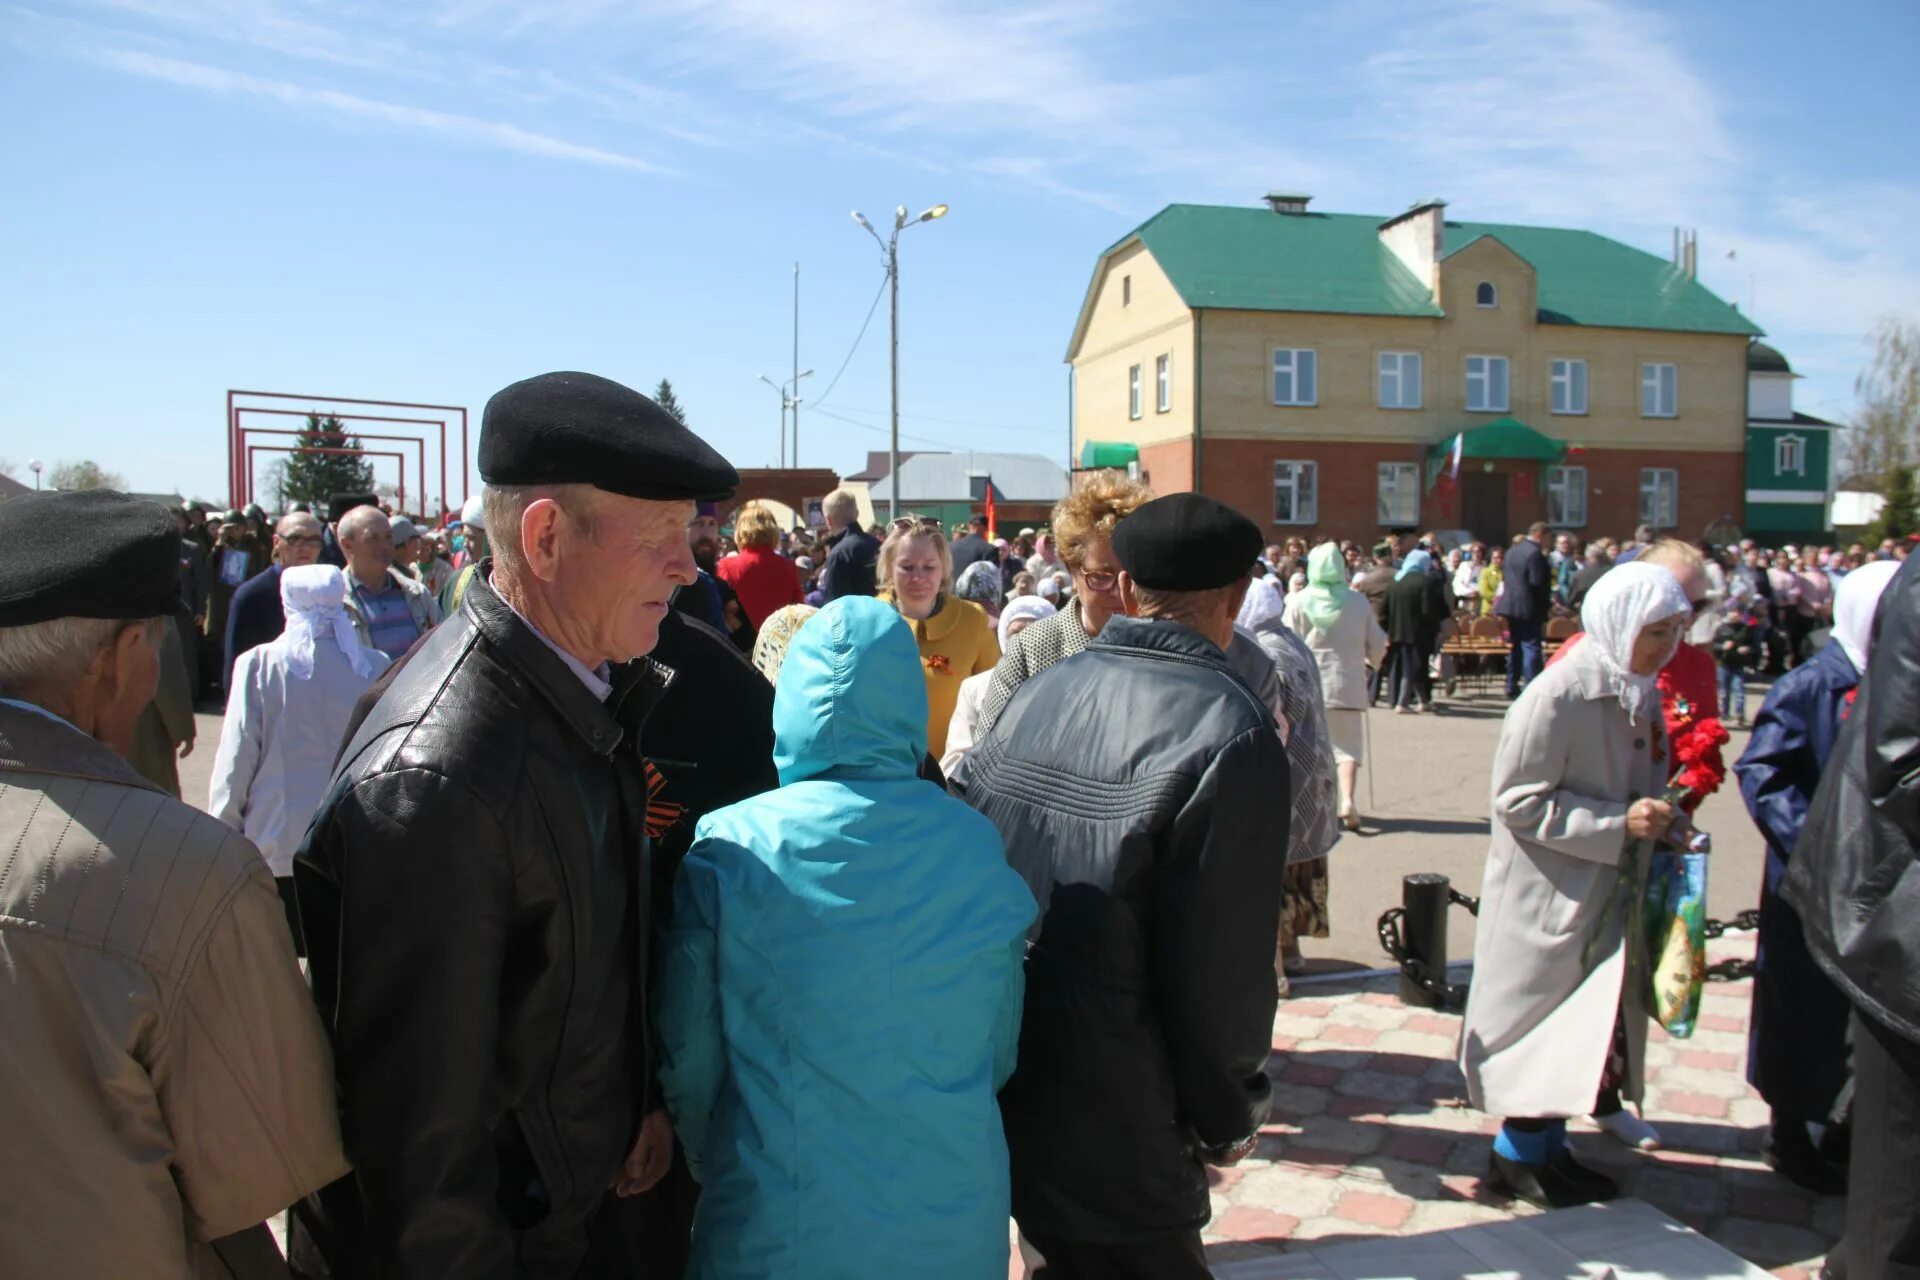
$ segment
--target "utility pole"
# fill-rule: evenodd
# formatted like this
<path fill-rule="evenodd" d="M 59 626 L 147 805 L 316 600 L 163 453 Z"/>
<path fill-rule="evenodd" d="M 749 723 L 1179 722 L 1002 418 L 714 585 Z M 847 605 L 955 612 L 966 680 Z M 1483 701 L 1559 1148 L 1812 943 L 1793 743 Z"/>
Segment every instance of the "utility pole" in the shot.
<path fill-rule="evenodd" d="M 799 465 L 799 399 L 798 394 L 800 377 L 798 349 L 800 265 L 796 262 L 793 269 L 793 329 L 792 374 L 793 395 L 791 427 L 792 433 L 792 464 L 796 469 Z"/>
<path fill-rule="evenodd" d="M 894 228 L 889 239 L 882 241 L 869 221 L 857 210 L 852 212 L 851 217 L 872 235 L 882 250 L 889 281 L 890 299 L 890 388 L 889 481 L 888 518 L 890 522 L 899 515 L 899 384 L 898 367 L 899 345 L 899 286 L 897 246 L 901 231 L 909 225 L 941 218 L 948 212 L 948 204 L 936 204 L 910 220 L 905 205 L 896 207 Z"/>

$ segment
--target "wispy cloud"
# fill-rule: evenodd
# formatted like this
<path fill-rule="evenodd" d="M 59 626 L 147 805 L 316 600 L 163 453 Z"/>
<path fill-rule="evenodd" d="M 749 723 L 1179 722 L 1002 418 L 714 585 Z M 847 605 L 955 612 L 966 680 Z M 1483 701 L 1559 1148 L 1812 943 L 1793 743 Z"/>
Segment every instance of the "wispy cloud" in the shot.
<path fill-rule="evenodd" d="M 635 156 L 570 141 L 510 124 L 259 76 L 134 50 L 104 49 L 90 54 L 93 61 L 123 72 L 209 92 L 269 99 L 282 104 L 536 156 L 650 174 L 666 172 L 662 166 Z"/>

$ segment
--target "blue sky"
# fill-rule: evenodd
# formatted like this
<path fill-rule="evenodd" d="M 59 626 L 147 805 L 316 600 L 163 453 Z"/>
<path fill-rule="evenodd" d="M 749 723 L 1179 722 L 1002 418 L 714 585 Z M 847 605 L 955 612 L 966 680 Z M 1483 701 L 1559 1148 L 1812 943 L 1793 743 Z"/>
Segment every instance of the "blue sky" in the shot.
<path fill-rule="evenodd" d="M 1800 408 L 1844 418 L 1876 318 L 1920 314 L 1920 155 L 1912 140 L 1920 5 L 1694 2 L 1662 9 L 1603 0 L 1300 4 L 803 0 L 23 0 L 0 7 L 0 460 L 95 458 L 139 488 L 215 495 L 224 487 L 224 390 L 249 387 L 471 405 L 514 379 L 553 368 L 584 368 L 647 389 L 670 376 L 699 430 L 742 466 L 776 458 L 778 397 L 755 378 L 789 373 L 792 264 L 801 263 L 803 386 L 801 461 L 851 471 L 886 440 L 886 306 L 824 400 L 883 279 L 878 251 L 847 215 L 949 202 L 952 215 L 902 236 L 904 447 L 1065 452 L 1067 338 L 1097 252 L 1169 201 L 1249 203 L 1274 186 L 1310 190 L 1319 209 L 1388 214 L 1433 194 L 1464 219 L 1589 227 L 1664 255 L 1675 224 L 1699 228 L 1703 281 L 1754 314 L 1802 373 Z"/>

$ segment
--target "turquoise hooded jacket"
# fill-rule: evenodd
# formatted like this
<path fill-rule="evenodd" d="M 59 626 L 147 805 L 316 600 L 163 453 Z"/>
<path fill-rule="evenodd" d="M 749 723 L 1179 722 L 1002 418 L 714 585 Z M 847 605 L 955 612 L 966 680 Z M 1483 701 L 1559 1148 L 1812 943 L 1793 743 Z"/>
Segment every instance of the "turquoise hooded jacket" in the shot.
<path fill-rule="evenodd" d="M 796 632 L 779 676 L 774 711 L 779 789 L 707 815 L 680 870 L 656 988 L 662 1082 L 675 1127 L 703 1189 L 694 1230 L 693 1277 L 1005 1277 L 1008 1263 L 1008 1160 L 996 1094 L 1013 1070 L 1022 1007 L 1024 939 L 1037 908 L 1023 881 L 1006 863 L 1001 838 L 991 822 L 915 774 L 924 752 L 928 697 L 910 628 L 888 604 L 850 596 L 831 603 Z"/>

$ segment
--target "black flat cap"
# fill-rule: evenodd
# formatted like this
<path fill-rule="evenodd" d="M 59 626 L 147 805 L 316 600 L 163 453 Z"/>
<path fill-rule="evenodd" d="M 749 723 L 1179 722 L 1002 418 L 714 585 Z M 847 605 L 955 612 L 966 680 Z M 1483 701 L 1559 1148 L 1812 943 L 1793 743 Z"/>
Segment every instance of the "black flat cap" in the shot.
<path fill-rule="evenodd" d="M 1226 587 L 1244 579 L 1263 550 L 1261 531 L 1251 520 L 1217 500 L 1193 493 L 1176 493 L 1145 503 L 1116 525 L 1111 542 L 1116 555 L 1133 582 L 1148 589 L 1171 591 L 1200 591 Z"/>
<path fill-rule="evenodd" d="M 69 492 L 35 492 L 0 503 L 0 626 L 20 626 L 69 617 L 133 620 L 161 616 L 179 599 L 181 537 L 170 511 L 157 503 L 105 489 Z"/>
<path fill-rule="evenodd" d="M 369 493 L 337 493 L 330 496 L 328 504 L 328 522 L 337 525 L 344 516 L 352 510 L 362 506 L 375 506 L 378 502 L 377 494 Z"/>
<path fill-rule="evenodd" d="M 739 482 L 737 471 L 721 455 L 648 397 L 611 380 L 580 372 L 552 372 L 517 382 L 494 394 L 484 410 L 477 461 L 482 479 L 493 485 L 588 484 L 613 493 L 641 499 L 715 501 L 731 497 Z"/>

